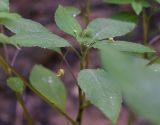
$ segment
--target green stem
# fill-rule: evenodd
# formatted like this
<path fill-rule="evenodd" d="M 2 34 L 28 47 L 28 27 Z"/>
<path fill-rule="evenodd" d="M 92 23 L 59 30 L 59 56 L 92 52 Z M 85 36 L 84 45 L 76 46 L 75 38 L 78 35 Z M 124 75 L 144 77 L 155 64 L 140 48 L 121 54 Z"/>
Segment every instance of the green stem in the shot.
<path fill-rule="evenodd" d="M 77 124 L 80 125 L 82 124 L 83 113 L 85 106 L 84 108 L 85 99 L 85 95 L 80 87 L 78 85 L 79 97 L 79 105 L 78 114 L 76 120 Z M 80 70 L 87 68 L 88 68 L 89 62 L 89 52 L 88 48 L 84 47 L 86 46 L 81 45 L 80 47 L 81 53 L 82 58 L 80 58 Z M 85 7 L 85 16 L 86 26 L 87 26 L 89 22 L 90 12 L 90 0 L 86 0 Z M 85 53 L 83 53 L 83 49 L 88 50 L 85 52 L 87 52 L 85 56 Z"/>
<path fill-rule="evenodd" d="M 81 88 L 78 86 L 79 98 L 78 96 L 79 101 L 79 105 L 78 112 L 76 120 L 77 124 L 80 125 L 82 124 L 82 120 L 83 116 L 84 106 L 83 106 L 85 101 L 85 97 L 83 92 Z M 85 68 L 84 63 L 84 61 L 83 54 L 84 56 L 83 51 L 84 47 L 82 44 L 80 47 L 82 58 L 80 58 L 80 70 L 84 69 Z"/>
<path fill-rule="evenodd" d="M 3 44 L 4 56 L 7 61 L 8 62 L 9 62 L 8 51 L 7 46 L 4 44 Z M 0 33 L 3 33 L 4 35 L 4 29 L 2 25 L 0 25 Z"/>
<path fill-rule="evenodd" d="M 86 0 L 85 15 L 86 25 L 87 26 L 89 22 L 90 12 L 90 0 Z"/>
<path fill-rule="evenodd" d="M 146 11 L 144 8 L 143 13 L 143 39 L 144 45 L 148 45 L 148 37 L 149 25 L 149 21 L 150 19 L 148 15 L 147 17 Z M 148 58 L 148 56 L 146 52 L 144 55 L 144 58 Z"/>
<path fill-rule="evenodd" d="M 82 124 L 83 113 L 84 109 L 84 96 L 83 92 L 80 87 L 78 87 L 79 95 L 79 105 L 78 114 L 76 120 L 77 124 L 80 125 Z"/>
<path fill-rule="evenodd" d="M 33 121 L 32 118 L 29 113 L 24 102 L 21 94 L 20 93 L 16 93 L 16 98 L 17 96 L 18 101 L 22 107 L 23 111 L 23 113 L 25 117 L 26 118 L 29 125 L 33 125 Z"/>
<path fill-rule="evenodd" d="M 73 124 L 71 125 L 76 125 L 76 122 L 69 116 L 67 114 L 54 104 L 52 103 L 44 96 L 31 86 L 29 82 L 20 74 L 10 65 L 4 60 L 6 59 L 2 59 L 4 58 L 0 55 L 0 65 L 5 66 L 17 76 L 20 78 L 21 78 L 21 79 L 27 87 L 33 91 L 34 93 L 40 97 L 50 105 L 53 107 L 61 114 L 69 121 Z"/>
<path fill-rule="evenodd" d="M 83 9 L 82 0 L 77 0 L 77 1 L 79 5 L 80 11 L 81 9 L 81 13 L 83 16 Z"/>
<path fill-rule="evenodd" d="M 1 63 L 5 71 L 8 76 L 12 76 L 13 75 L 11 70 L 8 66 L 8 63 L 6 62 L 9 62 L 8 52 L 7 47 L 4 43 L 3 45 L 4 51 L 4 55 L 5 59 L 2 58 L 4 57 L 0 57 L 0 62 L 1 60 L 0 64 Z M 20 93 L 16 93 L 15 91 L 17 99 L 20 104 L 22 107 L 24 114 L 25 118 L 26 118 L 29 125 L 32 125 L 32 119 L 28 111 L 27 110 L 27 109 L 23 100 L 23 98 L 22 98 Z M 0 32 L 3 33 L 4 33 L 4 29 L 2 25 L 0 27 Z"/>
<path fill-rule="evenodd" d="M 149 18 L 147 16 L 145 8 L 143 11 L 143 35 L 144 45 L 148 45 L 148 37 L 149 23 Z"/>
<path fill-rule="evenodd" d="M 156 57 L 152 59 L 146 66 L 152 65 L 154 63 L 160 58 L 158 57 Z"/>

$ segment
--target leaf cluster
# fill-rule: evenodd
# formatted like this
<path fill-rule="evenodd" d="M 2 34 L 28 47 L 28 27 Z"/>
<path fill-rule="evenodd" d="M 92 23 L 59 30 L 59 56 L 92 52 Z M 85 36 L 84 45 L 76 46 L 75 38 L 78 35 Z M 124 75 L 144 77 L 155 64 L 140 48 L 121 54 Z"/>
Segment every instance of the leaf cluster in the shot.
<path fill-rule="evenodd" d="M 144 46 L 144 45 L 126 41 L 114 40 L 114 37 L 125 35 L 135 29 L 136 21 L 129 21 L 129 20 L 133 19 L 137 20 L 135 16 L 127 19 L 117 20 L 117 15 L 112 18 L 98 18 L 91 21 L 85 29 L 83 29 L 75 16 L 81 12 L 77 8 L 64 7 L 59 5 L 55 13 L 55 21 L 57 25 L 62 31 L 75 38 L 80 46 L 85 46 L 87 53 L 91 48 L 95 48 L 99 50 L 102 64 L 102 69 L 81 69 L 77 79 L 78 85 L 86 95 L 86 101 L 89 101 L 101 110 L 114 124 L 117 120 L 120 112 L 123 99 L 134 112 L 156 123 L 160 123 L 160 107 L 159 109 L 160 102 L 159 98 L 160 86 L 159 82 L 160 68 L 160 64 L 154 64 L 148 67 L 149 60 L 141 58 L 143 53 L 150 53 L 154 54 L 155 50 L 150 47 Z M 0 35 L 0 42 L 4 44 L 9 44 L 20 47 L 32 47 L 36 46 L 53 50 L 60 50 L 61 47 L 73 47 L 63 38 L 51 32 L 40 24 L 31 20 L 23 18 L 19 14 L 10 12 L 9 9 L 9 0 L 0 0 L 0 24 L 5 27 L 13 33 L 13 36 L 8 36 L 2 33 Z M 40 65 L 35 65 L 30 74 L 29 80 L 32 87 L 52 104 L 65 112 L 67 97 L 67 91 L 61 79 L 53 72 Z M 131 4 L 137 15 L 141 12 L 143 7 L 148 7 L 149 5 L 148 1 L 144 0 L 105 0 L 109 3 L 120 4 Z M 16 77 L 10 77 L 7 81 L 10 88 L 17 92 L 22 92 L 24 88 L 23 79 Z M 83 53 L 79 53 L 79 58 L 82 62 L 86 57 L 86 52 Z M 129 14 L 125 13 L 122 18 Z M 60 54 L 63 54 L 59 51 Z"/>

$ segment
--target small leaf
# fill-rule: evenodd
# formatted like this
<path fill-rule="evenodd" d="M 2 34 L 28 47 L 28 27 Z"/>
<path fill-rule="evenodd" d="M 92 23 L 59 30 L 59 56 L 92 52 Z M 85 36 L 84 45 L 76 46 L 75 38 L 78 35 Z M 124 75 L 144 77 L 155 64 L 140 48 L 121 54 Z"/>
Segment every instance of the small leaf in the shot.
<path fill-rule="evenodd" d="M 45 68 L 39 65 L 35 65 L 37 66 L 34 66 L 30 74 L 30 81 L 32 86 L 38 91 L 46 98 L 52 103 L 55 104 L 55 105 L 63 110 L 65 110 L 66 104 L 66 90 L 62 82 L 56 75 L 56 74 Z"/>
<path fill-rule="evenodd" d="M 108 47 L 107 46 L 111 47 L 120 51 L 132 52 L 139 53 L 154 52 L 156 51 L 152 49 L 141 44 L 133 43 L 134 42 L 119 41 L 100 41 L 96 43 L 92 46 L 99 49 L 106 47 L 104 46 Z"/>
<path fill-rule="evenodd" d="M 150 6 L 149 2 L 146 0 L 103 0 L 106 2 L 112 4 L 131 4 L 132 6 L 132 7 L 136 13 L 138 15 L 139 15 L 143 8 L 144 6 L 145 8 Z"/>
<path fill-rule="evenodd" d="M 141 2 L 134 0 L 131 5 L 132 5 L 132 7 L 138 16 L 140 14 L 143 8 L 142 4 L 141 3 Z"/>
<path fill-rule="evenodd" d="M 22 80 L 20 78 L 16 77 L 9 77 L 7 80 L 7 85 L 14 91 L 20 93 L 24 90 L 24 84 Z"/>
<path fill-rule="evenodd" d="M 96 39 L 100 40 L 98 39 L 103 39 L 112 37 L 121 36 L 126 34 L 130 32 L 135 28 L 135 24 L 130 22 L 120 21 L 111 19 L 99 18 L 94 20 L 88 25 L 87 29 L 91 29 L 93 31 L 91 35 L 94 39 L 94 40 Z"/>
<path fill-rule="evenodd" d="M 146 7 L 150 7 L 150 5 L 148 1 L 144 0 L 139 0 L 141 1 L 137 0 L 133 0 L 131 3 L 133 10 L 137 13 L 135 14 L 139 15 L 143 9 L 143 7 L 148 8 Z"/>
<path fill-rule="evenodd" d="M 105 2 L 113 4 L 129 4 L 133 1 L 131 0 L 104 0 Z"/>
<path fill-rule="evenodd" d="M 58 9 L 56 11 L 55 16 L 55 20 L 58 27 L 63 31 L 75 37 L 78 37 L 82 31 L 82 29 L 79 23 L 70 13 L 71 12 L 66 11 L 68 10 L 63 7 L 64 6 L 59 5 Z"/>
<path fill-rule="evenodd" d="M 91 36 L 92 30 L 88 29 L 84 29 L 81 33 L 81 35 L 77 37 L 77 41 L 81 42 L 79 43 L 85 43 L 83 44 L 89 43 L 90 40 L 91 42 L 92 38 Z"/>
<path fill-rule="evenodd" d="M 8 12 L 9 10 L 9 0 L 0 0 L 0 11 L 4 12 Z"/>
<path fill-rule="evenodd" d="M 78 76 L 78 83 L 83 91 L 84 91 L 90 101 L 96 106 L 108 117 L 113 121 L 111 122 L 116 122 L 116 121 L 118 117 L 120 112 L 121 104 L 122 101 L 120 89 L 115 85 L 109 75 L 103 70 L 97 70 L 85 69 L 80 72 Z"/>

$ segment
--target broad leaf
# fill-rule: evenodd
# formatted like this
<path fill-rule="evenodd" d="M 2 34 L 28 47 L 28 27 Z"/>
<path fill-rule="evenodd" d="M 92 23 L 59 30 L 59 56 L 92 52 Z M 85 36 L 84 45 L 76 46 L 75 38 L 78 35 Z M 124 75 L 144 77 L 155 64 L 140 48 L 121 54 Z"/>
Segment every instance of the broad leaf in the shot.
<path fill-rule="evenodd" d="M 22 80 L 20 78 L 16 77 L 9 77 L 7 80 L 7 85 L 14 91 L 20 93 L 24 90 L 24 84 Z"/>
<path fill-rule="evenodd" d="M 13 19 L 7 18 L 9 19 L 5 19 L 4 22 L 2 19 L 2 24 L 4 24 L 8 29 L 17 34 L 30 33 L 34 33 L 32 34 L 37 33 L 47 33 L 51 32 L 49 31 L 43 26 L 41 24 L 31 20 L 23 18 Z"/>
<path fill-rule="evenodd" d="M 51 33 L 39 32 L 34 32 L 36 33 L 19 34 L 15 35 L 11 37 L 10 36 L 10 41 L 14 42 L 13 43 L 23 47 L 35 47 L 35 46 L 43 48 L 53 49 L 53 50 L 58 47 L 62 47 L 69 46 L 69 45 L 66 40 L 58 36 Z"/>
<path fill-rule="evenodd" d="M 4 12 L 8 12 L 9 10 L 9 0 L 0 0 L 0 11 Z"/>
<path fill-rule="evenodd" d="M 120 36 L 121 36 L 126 34 L 130 32 L 135 28 L 135 24 L 131 22 L 120 21 L 111 19 L 99 18 L 94 20 L 88 25 L 87 29 L 91 29 L 89 30 L 93 31 L 91 35 L 95 41 L 95 39 L 99 39 L 97 40 L 102 39 L 113 37 Z"/>
<path fill-rule="evenodd" d="M 111 47 L 120 51 L 132 52 L 139 53 L 154 52 L 155 52 L 154 50 L 141 44 L 133 43 L 134 42 L 119 41 L 111 41 L 107 40 L 109 41 L 100 41 L 94 44 L 93 47 L 100 49 L 106 47 L 104 46 L 108 47 L 107 46 Z"/>
<path fill-rule="evenodd" d="M 160 112 L 160 107 L 159 109 L 160 101 L 159 97 L 160 91 L 160 87 L 159 80 L 160 72 L 157 71 L 157 67 L 156 69 L 148 67 L 146 67 L 147 62 L 146 60 L 138 59 L 134 59 L 133 57 L 129 57 L 115 50 L 108 47 L 108 48 L 102 50 L 101 56 L 103 65 L 104 67 L 111 76 L 116 83 L 120 85 L 124 96 L 124 98 L 130 108 L 137 114 L 138 114 L 143 117 L 152 121 L 153 122 L 160 123 L 160 118 L 159 120 Z"/>
<path fill-rule="evenodd" d="M 146 67 L 142 69 L 137 69 L 136 74 L 135 73 L 132 81 L 134 82 L 130 83 L 124 83 L 123 88 L 124 98 L 127 103 L 132 109 L 135 112 L 141 116 L 150 120 L 153 122 L 158 123 L 160 123 L 160 118 L 159 120 L 160 112 L 160 107 L 159 109 L 160 101 L 159 97 L 160 91 L 160 86 L 159 79 L 160 73 L 159 68 L 160 70 L 160 65 L 154 65 L 151 67 Z M 140 65 L 140 60 L 139 63 L 136 65 Z M 134 66 L 137 67 L 139 66 Z"/>
<path fill-rule="evenodd" d="M 101 69 L 95 70 L 87 69 L 81 71 L 78 76 L 78 83 L 83 91 L 84 91 L 90 101 L 96 106 L 108 117 L 113 121 L 111 122 L 116 122 L 116 121 L 118 117 L 120 112 L 121 104 L 122 101 L 120 89 L 114 84 L 112 79 L 110 79 L 110 76 L 103 70 L 99 70 Z"/>
<path fill-rule="evenodd" d="M 112 48 L 108 46 L 104 46 L 106 47 L 102 47 L 100 51 L 101 55 L 101 58 L 103 66 L 108 73 L 114 78 L 115 82 L 120 83 L 126 82 L 130 82 L 130 80 L 131 74 L 129 69 L 128 68 L 128 67 L 132 67 L 131 63 L 130 65 L 130 59 L 131 61 L 130 57 L 129 57 L 118 51 L 113 48 Z"/>
<path fill-rule="evenodd" d="M 39 65 L 35 65 L 37 66 L 34 66 L 30 74 L 30 79 L 31 85 L 45 97 L 52 103 L 55 104 L 55 105 L 63 110 L 65 110 L 66 104 L 66 90 L 61 80 L 51 71 Z"/>
<path fill-rule="evenodd" d="M 59 5 L 58 9 L 56 11 L 55 16 L 55 20 L 58 27 L 63 31 L 75 37 L 78 37 L 82 31 L 81 27 L 79 23 L 70 13 L 71 12 L 66 11 L 68 10 L 63 7 L 64 6 Z"/>
<path fill-rule="evenodd" d="M 69 46 L 69 43 L 64 39 L 52 33 L 40 24 L 36 22 L 27 19 L 21 18 L 10 18 L 0 21 L 9 29 L 13 32 L 17 34 L 13 36 L 10 39 L 10 40 L 13 44 L 17 44 L 24 47 L 28 47 L 37 46 L 39 47 L 53 49 L 58 47 L 62 47 Z"/>

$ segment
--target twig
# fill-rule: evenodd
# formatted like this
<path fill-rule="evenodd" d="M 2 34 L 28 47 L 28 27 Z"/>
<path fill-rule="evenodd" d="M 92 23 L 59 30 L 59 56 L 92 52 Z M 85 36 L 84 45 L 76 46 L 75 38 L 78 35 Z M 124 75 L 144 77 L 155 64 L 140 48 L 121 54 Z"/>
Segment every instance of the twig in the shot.
<path fill-rule="evenodd" d="M 73 124 L 71 125 L 76 125 L 76 122 L 69 116 L 67 114 L 54 104 L 52 103 L 44 96 L 34 88 L 33 88 L 27 80 L 20 74 L 10 65 L 4 60 L 2 56 L 0 56 L 0 62 L 4 67 L 4 65 L 8 67 L 12 72 L 20 78 L 21 78 L 21 79 L 28 88 L 29 88 L 36 94 L 44 100 L 53 107 L 61 114 L 69 121 Z"/>
<path fill-rule="evenodd" d="M 11 66 L 14 66 L 16 59 L 20 51 L 18 48 L 15 52 L 11 62 Z"/>
<path fill-rule="evenodd" d="M 154 43 L 160 42 L 160 36 L 160 35 L 158 35 L 154 37 L 149 43 L 149 45 L 151 45 L 156 44 Z M 158 40 L 159 40 L 159 41 L 158 41 Z"/>

